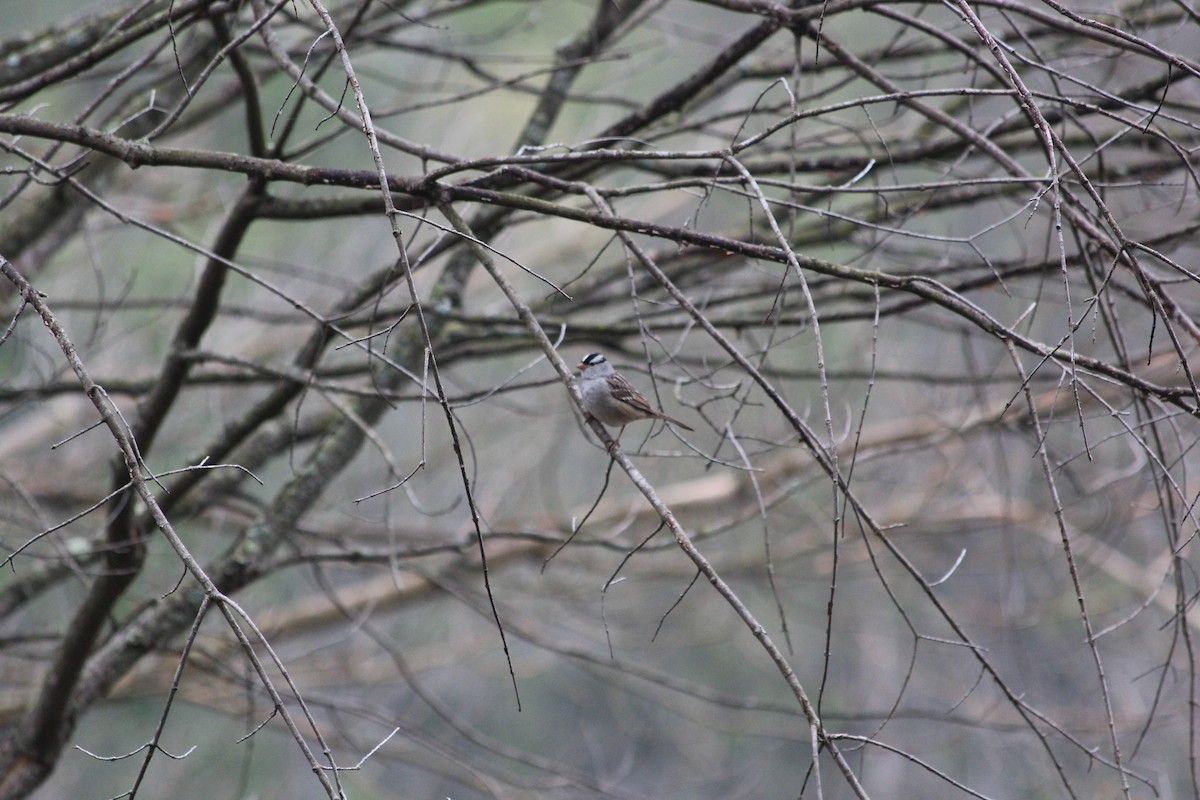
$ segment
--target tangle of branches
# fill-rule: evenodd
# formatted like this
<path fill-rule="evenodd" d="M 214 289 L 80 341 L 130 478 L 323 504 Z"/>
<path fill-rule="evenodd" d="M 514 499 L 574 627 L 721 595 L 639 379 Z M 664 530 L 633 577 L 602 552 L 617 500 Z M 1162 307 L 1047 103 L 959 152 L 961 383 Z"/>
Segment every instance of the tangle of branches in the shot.
<path fill-rule="evenodd" d="M 755 0 L 434 1 L 121 0 L 53 19 L 53 2 L 10 11 L 0 42 L 0 658 L 0 798 L 212 795 L 480 797 L 1200 797 L 1196 568 L 1200 310 L 1200 9 L 1162 0 L 1088 8 L 1045 0 L 796 3 Z M 645 421 L 612 431 L 582 412 L 574 364 L 601 350 L 652 402 L 696 431 Z"/>

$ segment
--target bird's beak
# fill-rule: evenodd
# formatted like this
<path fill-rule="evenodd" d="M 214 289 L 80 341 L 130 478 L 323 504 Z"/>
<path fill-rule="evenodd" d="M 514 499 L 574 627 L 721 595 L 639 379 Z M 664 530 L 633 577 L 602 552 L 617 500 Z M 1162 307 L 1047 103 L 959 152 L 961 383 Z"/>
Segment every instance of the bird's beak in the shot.
<path fill-rule="evenodd" d="M 585 369 L 585 364 L 581 361 L 575 367 L 576 371 L 581 372 Z"/>

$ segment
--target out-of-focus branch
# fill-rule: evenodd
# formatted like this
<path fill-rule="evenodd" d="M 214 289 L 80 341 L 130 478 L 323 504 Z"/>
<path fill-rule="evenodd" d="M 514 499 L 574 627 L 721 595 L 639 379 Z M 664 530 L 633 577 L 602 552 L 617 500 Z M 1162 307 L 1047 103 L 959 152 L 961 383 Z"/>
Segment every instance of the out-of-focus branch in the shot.
<path fill-rule="evenodd" d="M 41 783 L 54 765 L 80 710 L 73 696 L 83 663 L 101 626 L 98 618 L 108 614 L 107 595 L 119 594 L 128 575 L 122 570 L 125 552 L 110 549 L 110 572 L 95 583 L 63 640 L 64 644 L 40 689 L 36 703 L 28 710 L 14 733 L 0 741 L 0 798 L 23 798 Z M 254 654 L 254 649 L 214 583 L 182 541 L 156 501 L 135 444 L 124 420 L 103 389 L 93 382 L 68 335 L 33 287 L 0 255 L 0 273 L 16 286 L 22 298 L 36 311 L 57 342 L 82 387 L 119 447 L 132 487 L 151 514 L 158 529 L 209 599 L 216 599 L 245 653 L 252 659 L 261 680 L 330 797 L 334 796 L 333 787 L 307 746 L 273 684 Z M 92 631 L 83 627 L 90 622 Z"/>

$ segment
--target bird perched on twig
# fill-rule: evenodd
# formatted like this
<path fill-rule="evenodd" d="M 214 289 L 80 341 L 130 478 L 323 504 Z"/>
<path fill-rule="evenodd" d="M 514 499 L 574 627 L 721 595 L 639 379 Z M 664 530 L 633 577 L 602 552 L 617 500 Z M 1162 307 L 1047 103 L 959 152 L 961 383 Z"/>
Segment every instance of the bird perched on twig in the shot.
<path fill-rule="evenodd" d="M 590 353 L 576 366 L 580 373 L 578 383 L 583 400 L 583 408 L 590 416 L 607 425 L 623 427 L 631 422 L 644 419 L 662 419 L 688 431 L 695 430 L 689 426 L 655 408 L 632 385 L 626 378 L 616 371 L 602 353 Z"/>

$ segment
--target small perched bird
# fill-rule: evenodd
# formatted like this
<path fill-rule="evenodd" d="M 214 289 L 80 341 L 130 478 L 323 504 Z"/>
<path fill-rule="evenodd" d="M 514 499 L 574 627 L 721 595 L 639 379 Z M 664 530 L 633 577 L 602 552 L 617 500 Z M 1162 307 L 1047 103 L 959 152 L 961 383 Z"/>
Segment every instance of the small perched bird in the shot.
<path fill-rule="evenodd" d="M 631 422 L 644 419 L 662 419 L 689 431 L 694 429 L 654 408 L 630 383 L 625 377 L 618 373 L 602 353 L 592 353 L 585 356 L 577 366 L 580 373 L 578 384 L 583 398 L 583 409 L 592 417 L 607 425 L 623 427 Z"/>

